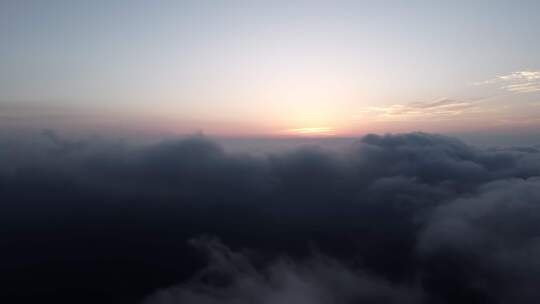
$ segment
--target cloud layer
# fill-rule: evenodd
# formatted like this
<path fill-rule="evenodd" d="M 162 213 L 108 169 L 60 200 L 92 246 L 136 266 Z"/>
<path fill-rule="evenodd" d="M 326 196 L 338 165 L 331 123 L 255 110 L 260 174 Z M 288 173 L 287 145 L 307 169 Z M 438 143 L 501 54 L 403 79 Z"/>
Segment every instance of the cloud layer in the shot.
<path fill-rule="evenodd" d="M 312 146 L 261 155 L 229 153 L 212 141 L 199 136 L 138 146 L 100 138 L 68 141 L 48 130 L 36 138 L 3 138 L 0 144 L 0 219 L 4 227 L 1 232 L 3 285 L 4 295 L 13 301 L 53 299 L 57 302 L 102 303 L 233 303 L 483 303 L 533 303 L 540 294 L 534 286 L 540 279 L 540 269 L 537 258 L 540 248 L 540 153 L 537 147 L 478 149 L 446 136 L 421 133 L 390 135 L 369 135 L 339 152 Z M 195 238 L 191 243 L 209 254 L 207 261 L 188 243 Z M 201 238 L 203 234 L 221 239 Z"/>

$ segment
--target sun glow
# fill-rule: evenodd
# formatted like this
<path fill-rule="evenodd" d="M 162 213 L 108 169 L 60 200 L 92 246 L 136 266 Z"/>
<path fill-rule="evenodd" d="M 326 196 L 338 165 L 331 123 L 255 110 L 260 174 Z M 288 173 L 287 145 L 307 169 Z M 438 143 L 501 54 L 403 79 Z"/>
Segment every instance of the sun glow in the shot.
<path fill-rule="evenodd" d="M 292 134 L 308 136 L 315 136 L 320 135 L 327 136 L 331 136 L 335 135 L 335 129 L 330 127 L 306 127 L 302 128 L 298 128 L 285 130 L 288 132 L 286 133 Z"/>

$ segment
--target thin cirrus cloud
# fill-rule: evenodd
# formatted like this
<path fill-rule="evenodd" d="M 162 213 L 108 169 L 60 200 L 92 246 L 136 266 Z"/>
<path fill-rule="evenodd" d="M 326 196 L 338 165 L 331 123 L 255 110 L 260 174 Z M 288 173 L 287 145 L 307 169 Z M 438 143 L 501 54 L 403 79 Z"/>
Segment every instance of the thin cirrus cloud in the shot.
<path fill-rule="evenodd" d="M 369 107 L 362 110 L 358 116 L 371 118 L 377 120 L 383 121 L 406 120 L 418 118 L 435 118 L 440 119 L 446 117 L 453 117 L 469 113 L 477 112 L 480 110 L 477 104 L 478 104 L 479 100 L 473 101 L 468 101 L 449 99 L 441 99 L 431 102 L 417 102 L 405 104 L 395 104 L 387 106 Z"/>
<path fill-rule="evenodd" d="M 502 86 L 500 88 L 510 92 L 519 93 L 529 93 L 536 92 L 540 91 L 540 71 L 536 70 L 525 70 L 523 71 L 519 71 L 513 72 L 509 74 L 504 75 L 500 75 L 494 78 L 479 82 L 475 83 L 475 85 L 479 85 L 498 84 Z"/>

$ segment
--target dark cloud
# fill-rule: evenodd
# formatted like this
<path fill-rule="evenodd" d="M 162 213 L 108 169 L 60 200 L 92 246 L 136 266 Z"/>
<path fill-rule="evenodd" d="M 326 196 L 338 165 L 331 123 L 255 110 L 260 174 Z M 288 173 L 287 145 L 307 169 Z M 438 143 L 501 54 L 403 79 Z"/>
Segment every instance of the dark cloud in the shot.
<path fill-rule="evenodd" d="M 538 260 L 540 253 L 540 178 L 512 179 L 493 182 L 481 186 L 474 196 L 460 198 L 438 207 L 433 214 L 420 238 L 419 247 L 421 252 L 427 260 L 434 259 L 439 263 L 447 263 L 466 275 L 461 284 L 490 296 L 494 300 L 502 302 L 533 303 L 538 297 L 537 283 L 540 279 L 540 264 Z"/>
<path fill-rule="evenodd" d="M 53 299 L 60 302 L 115 303 L 132 303 L 145 299 L 159 303 L 288 303 L 331 303 L 404 303 L 477 303 L 496 302 L 533 303 L 538 294 L 533 286 L 540 279 L 537 261 L 540 208 L 537 177 L 540 173 L 540 154 L 536 148 L 479 149 L 445 136 L 422 133 L 366 136 L 356 143 L 339 151 L 313 146 L 296 147 L 286 151 L 251 154 L 226 152 L 221 146 L 202 136 L 137 145 L 97 137 L 66 140 L 49 130 L 36 138 L 9 138 L 0 142 L 0 221 L 3 225 L 0 235 L 4 295 L 13 302 Z M 232 250 L 214 241 L 205 242 L 211 253 L 209 264 L 188 244 L 188 240 L 201 235 L 216 236 Z M 258 259 L 238 252 L 239 248 L 255 250 Z"/>
<path fill-rule="evenodd" d="M 362 272 L 328 257 L 316 255 L 306 260 L 299 262 L 286 258 L 281 258 L 270 263 L 261 269 L 254 266 L 247 255 L 232 251 L 216 240 L 201 239 L 193 241 L 196 246 L 206 250 L 209 257 L 209 265 L 196 274 L 192 280 L 180 286 L 158 291 L 144 302 L 150 304 L 192 303 L 203 304 L 222 303 L 226 304 L 261 303 L 275 304 L 292 303 L 299 304 L 308 303 L 312 304 L 333 303 L 419 303 L 422 298 L 421 293 L 411 287 L 396 286 L 389 282 Z"/>

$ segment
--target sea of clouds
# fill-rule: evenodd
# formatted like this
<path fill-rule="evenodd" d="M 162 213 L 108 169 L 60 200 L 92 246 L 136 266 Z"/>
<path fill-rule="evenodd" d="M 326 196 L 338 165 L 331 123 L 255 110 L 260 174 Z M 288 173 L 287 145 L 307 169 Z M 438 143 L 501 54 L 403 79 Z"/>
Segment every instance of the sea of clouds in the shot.
<path fill-rule="evenodd" d="M 265 153 L 229 152 L 215 141 L 201 135 L 143 144 L 135 144 L 104 138 L 67 139 L 45 130 L 41 135 L 32 137 L 6 137 L 0 139 L 0 247 L 3 297 L 18 302 L 54 299 L 55 303 L 65 302 L 90 303 L 203 304 L 294 303 L 537 303 L 540 292 L 540 148 L 536 147 L 477 148 L 447 136 L 424 133 L 385 135 L 368 135 L 338 150 L 309 144 Z"/>

